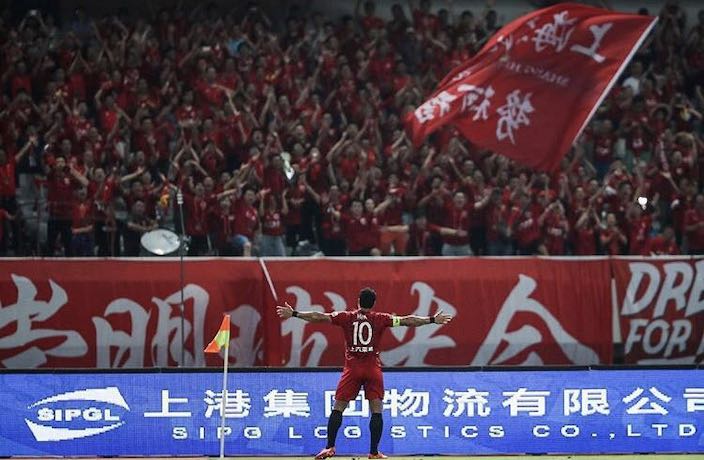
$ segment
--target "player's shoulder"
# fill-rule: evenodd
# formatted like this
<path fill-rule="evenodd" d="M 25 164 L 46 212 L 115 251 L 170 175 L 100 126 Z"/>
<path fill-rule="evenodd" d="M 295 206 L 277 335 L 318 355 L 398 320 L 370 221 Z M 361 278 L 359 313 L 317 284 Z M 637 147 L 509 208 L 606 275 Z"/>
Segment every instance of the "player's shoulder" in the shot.
<path fill-rule="evenodd" d="M 341 311 L 334 311 L 330 314 L 333 321 L 336 322 L 342 322 L 347 321 L 351 318 L 350 317 L 355 313 L 347 310 L 343 310 Z"/>
<path fill-rule="evenodd" d="M 388 320 L 392 315 L 386 312 L 376 311 L 372 311 L 371 313 L 370 311 L 369 319 L 373 321 L 380 322 L 384 322 Z"/>

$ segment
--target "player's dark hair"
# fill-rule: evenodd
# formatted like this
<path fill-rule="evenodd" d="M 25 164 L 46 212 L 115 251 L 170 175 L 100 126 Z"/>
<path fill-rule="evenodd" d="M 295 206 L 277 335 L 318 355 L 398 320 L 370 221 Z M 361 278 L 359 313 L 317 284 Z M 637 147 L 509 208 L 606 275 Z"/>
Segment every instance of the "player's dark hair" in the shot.
<path fill-rule="evenodd" d="M 359 307 L 366 309 L 370 309 L 374 306 L 376 299 L 376 292 L 372 288 L 366 287 L 360 291 L 359 296 Z"/>

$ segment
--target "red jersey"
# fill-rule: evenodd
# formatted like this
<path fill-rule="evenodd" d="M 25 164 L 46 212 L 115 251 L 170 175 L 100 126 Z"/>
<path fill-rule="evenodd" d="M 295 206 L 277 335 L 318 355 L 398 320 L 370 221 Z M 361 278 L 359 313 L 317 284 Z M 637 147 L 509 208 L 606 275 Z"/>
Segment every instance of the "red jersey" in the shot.
<path fill-rule="evenodd" d="M 70 177 L 66 175 L 62 177 L 57 177 L 54 173 L 50 173 L 48 179 L 48 203 L 50 216 L 55 219 L 59 219 L 68 220 L 72 219 L 73 199 L 73 183 Z"/>
<path fill-rule="evenodd" d="M 87 199 L 84 201 L 77 201 L 73 204 L 72 215 L 72 229 L 77 229 L 88 226 L 93 225 L 94 220 L 93 215 L 93 203 L 91 199 Z"/>
<path fill-rule="evenodd" d="M 596 232 L 593 226 L 590 224 L 577 230 L 576 229 L 574 254 L 579 256 L 588 255 L 593 255 L 597 254 L 596 249 Z"/>
<path fill-rule="evenodd" d="M 647 255 L 646 250 L 648 243 L 651 224 L 651 220 L 650 216 L 643 216 L 637 220 L 630 222 L 628 227 L 629 233 L 628 235 L 629 239 L 629 255 Z"/>
<path fill-rule="evenodd" d="M 259 225 L 259 222 L 257 210 L 252 206 L 246 203 L 244 199 L 242 198 L 235 202 L 234 208 L 235 220 L 235 233 L 242 235 L 252 240 Z"/>
<path fill-rule="evenodd" d="M 458 209 L 453 203 L 449 203 L 446 207 L 445 222 L 444 226 L 456 230 L 463 230 L 467 232 L 467 236 L 464 237 L 447 235 L 442 237 L 444 243 L 451 245 L 465 245 L 469 244 L 470 218 L 469 208 L 464 208 Z"/>
<path fill-rule="evenodd" d="M 275 211 L 267 210 L 262 219 L 262 233 L 266 235 L 273 236 L 280 236 L 284 234 L 284 228 L 282 224 L 282 215 L 279 211 Z"/>
<path fill-rule="evenodd" d="M 333 312 L 332 317 L 332 324 L 342 327 L 345 335 L 345 365 L 361 360 L 374 359 L 375 365 L 379 355 L 379 346 L 383 334 L 387 328 L 392 326 L 392 315 L 386 313 L 382 313 L 358 309 L 354 311 Z"/>

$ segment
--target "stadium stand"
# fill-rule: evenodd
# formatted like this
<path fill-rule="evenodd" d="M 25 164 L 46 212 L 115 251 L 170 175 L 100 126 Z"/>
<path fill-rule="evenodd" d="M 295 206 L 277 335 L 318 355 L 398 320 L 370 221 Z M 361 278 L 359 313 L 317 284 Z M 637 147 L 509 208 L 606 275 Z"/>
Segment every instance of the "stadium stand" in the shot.
<path fill-rule="evenodd" d="M 361 2 L 356 14 L 337 18 L 293 8 L 279 27 L 254 3 L 230 11 L 202 2 L 195 9 L 169 8 L 145 17 L 125 13 L 91 18 L 80 8 L 62 25 L 46 11 L 30 10 L 18 21 L 5 14 L 0 24 L 1 94 L 0 105 L 0 255 L 139 256 L 141 235 L 158 227 L 180 230 L 176 190 L 183 190 L 185 230 L 190 239 L 189 255 L 477 255 L 704 254 L 703 136 L 704 10 L 692 19 L 672 0 L 659 12 L 660 20 L 556 173 L 536 172 L 464 141 L 449 127 L 415 149 L 401 125 L 404 114 L 418 106 L 451 68 L 472 57 L 500 26 L 497 12 L 437 9 L 425 0 L 414 6 L 393 4 L 389 21 L 378 16 L 374 2 Z"/>

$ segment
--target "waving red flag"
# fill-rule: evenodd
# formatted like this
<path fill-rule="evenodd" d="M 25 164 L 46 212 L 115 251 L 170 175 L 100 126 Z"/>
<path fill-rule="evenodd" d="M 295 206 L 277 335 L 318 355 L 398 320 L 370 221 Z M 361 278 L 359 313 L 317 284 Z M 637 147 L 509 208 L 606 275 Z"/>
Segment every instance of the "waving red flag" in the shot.
<path fill-rule="evenodd" d="M 526 15 L 508 24 L 493 36 L 476 56 L 449 73 L 432 96 L 406 118 L 413 142 L 417 144 L 438 128 L 453 123 L 463 136 L 478 146 L 492 150 L 533 168 L 551 170 L 556 168 L 657 20 L 653 17 L 620 13 L 574 4 L 560 4 Z"/>

